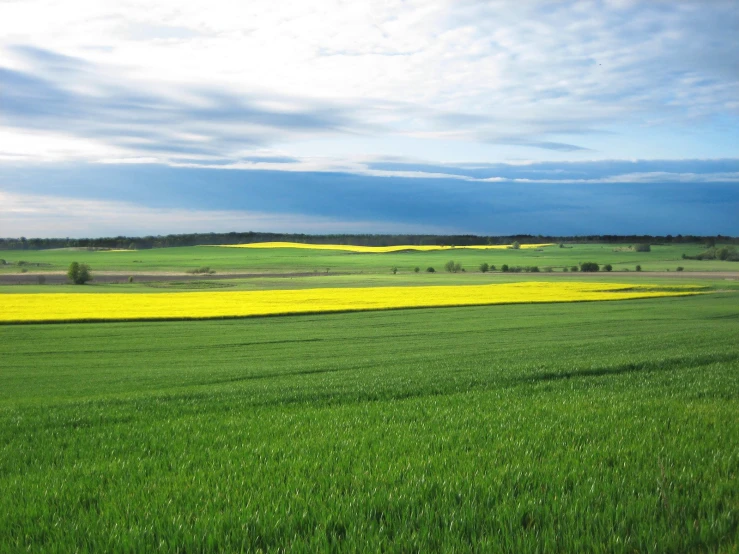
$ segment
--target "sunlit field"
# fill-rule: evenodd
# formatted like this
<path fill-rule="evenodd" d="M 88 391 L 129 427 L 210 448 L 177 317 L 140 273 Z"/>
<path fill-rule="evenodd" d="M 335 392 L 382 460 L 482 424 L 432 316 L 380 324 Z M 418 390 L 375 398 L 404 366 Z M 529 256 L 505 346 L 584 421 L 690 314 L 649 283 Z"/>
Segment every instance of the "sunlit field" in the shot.
<path fill-rule="evenodd" d="M 714 277 L 651 273 L 645 269 L 678 262 L 676 246 L 640 253 L 576 245 L 517 250 L 362 253 L 294 248 L 180 248 L 139 251 L 46 251 L 3 254 L 10 263 L 20 256 L 31 265 L 3 265 L 6 276 L 22 268 L 51 275 L 73 261 L 90 264 L 93 272 L 117 272 L 124 277 L 85 285 L 5 282 L 0 290 L 0 551 L 87 552 L 471 551 L 512 552 L 734 552 L 739 544 L 739 341 L 739 285 L 725 264 L 691 261 L 718 271 Z M 645 271 L 562 272 L 574 260 L 629 265 L 641 260 Z M 540 272 L 501 273 L 500 264 L 540 266 Z M 217 272 L 200 276 L 183 272 L 202 265 Z M 547 273 L 542 260 L 556 260 L 560 268 Z M 443 270 L 449 259 L 460 265 L 456 273 Z M 497 266 L 495 271 L 479 271 L 482 260 Z"/>
<path fill-rule="evenodd" d="M 612 283 L 560 282 L 525 282 L 489 285 L 349 288 L 319 288 L 315 289 L 232 292 L 217 291 L 158 294 L 154 293 L 127 294 L 123 293 L 77 294 L 54 293 L 8 294 L 0 298 L 0 322 L 108 321 L 112 320 L 191 319 L 373 310 L 430 307 L 528 303 L 622 300 L 656 297 L 674 297 L 699 293 L 703 289 L 693 286 L 666 287 Z"/>
<path fill-rule="evenodd" d="M 231 248 L 257 248 L 261 249 L 290 248 L 313 250 L 321 250 L 340 251 L 360 253 L 382 253 L 416 251 L 421 252 L 461 250 L 509 250 L 514 249 L 512 245 L 475 245 L 454 247 L 450 245 L 406 245 L 384 246 L 364 246 L 333 244 L 314 244 L 287 242 L 264 242 L 233 245 L 220 245 Z M 525 250 L 532 249 L 538 249 L 554 245 L 550 243 L 530 244 L 517 245 L 516 248 Z"/>
<path fill-rule="evenodd" d="M 738 542 L 739 469 L 737 303 L 735 292 L 686 297 L 604 302 L 442 308 L 210 321 L 0 326 L 0 475 L 0 551 L 394 551 L 488 551 L 732 552 Z"/>
<path fill-rule="evenodd" d="M 72 261 L 88 264 L 94 272 L 107 271 L 124 272 L 132 274 L 161 271 L 182 273 L 205 266 L 219 273 L 287 273 L 292 272 L 388 274 L 394 266 L 400 274 L 412 273 L 417 266 L 422 273 L 432 266 L 438 274 L 443 273 L 445 264 L 451 260 L 458 262 L 467 273 L 477 273 L 482 262 L 491 265 L 499 272 L 503 264 L 511 266 L 537 266 L 543 272 L 548 268 L 558 273 L 584 262 L 595 262 L 602 265 L 611 264 L 614 272 L 635 272 L 637 264 L 645 272 L 676 272 L 679 266 L 686 272 L 701 271 L 738 271 L 739 263 L 719 260 L 691 260 L 682 258 L 683 254 L 693 256 L 705 250 L 705 246 L 697 244 L 653 245 L 651 252 L 635 252 L 626 245 L 594 244 L 572 244 L 560 249 L 557 245 L 517 250 L 457 248 L 431 251 L 408 251 L 380 253 L 364 253 L 308 248 L 226 248 L 215 246 L 203 246 L 120 251 L 56 250 L 23 250 L 0 251 L 0 258 L 7 263 L 0 266 L 0 274 L 40 273 L 65 271 Z"/>

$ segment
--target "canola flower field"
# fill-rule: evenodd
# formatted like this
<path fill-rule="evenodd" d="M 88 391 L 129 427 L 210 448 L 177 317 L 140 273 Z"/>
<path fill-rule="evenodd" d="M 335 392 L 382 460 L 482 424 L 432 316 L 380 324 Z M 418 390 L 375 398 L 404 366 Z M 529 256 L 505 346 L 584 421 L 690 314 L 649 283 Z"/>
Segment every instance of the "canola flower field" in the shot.
<path fill-rule="evenodd" d="M 343 251 L 359 253 L 385 253 L 415 251 L 429 252 L 436 251 L 465 249 L 474 250 L 501 250 L 510 249 L 511 245 L 481 245 L 459 246 L 435 245 L 399 245 L 382 247 L 378 246 L 365 246 L 330 244 L 312 244 L 288 242 L 262 242 L 233 245 L 218 245 L 227 248 L 254 248 L 259 249 L 292 248 L 315 250 L 322 250 Z M 543 244 L 521 244 L 519 249 L 536 249 L 553 246 L 553 242 Z"/>
<path fill-rule="evenodd" d="M 325 288 L 294 290 L 185 292 L 179 293 L 100 293 L 90 294 L 68 293 L 8 294 L 0 296 L 0 322 L 7 323 L 195 319 L 224 318 L 311 313 L 359 311 L 411 308 L 507 304 L 596 301 L 685 296 L 701 293 L 701 287 L 687 285 L 667 287 L 611 283 L 575 282 L 515 282 L 488 285 L 348 288 Z"/>

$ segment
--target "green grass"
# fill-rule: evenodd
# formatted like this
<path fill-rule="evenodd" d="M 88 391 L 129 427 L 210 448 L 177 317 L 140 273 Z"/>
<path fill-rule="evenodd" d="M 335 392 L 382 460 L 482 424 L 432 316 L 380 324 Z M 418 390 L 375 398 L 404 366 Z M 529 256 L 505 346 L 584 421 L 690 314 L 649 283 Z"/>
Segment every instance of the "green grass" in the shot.
<path fill-rule="evenodd" d="M 559 271 L 565 266 L 572 266 L 583 262 L 592 261 L 602 264 L 611 263 L 616 271 L 627 270 L 633 271 L 638 264 L 645 271 L 675 271 L 679 265 L 687 271 L 739 271 L 739 263 L 713 260 L 702 261 L 681 259 L 682 254 L 694 255 L 704 250 L 704 246 L 696 244 L 663 246 L 655 245 L 649 253 L 623 251 L 621 246 L 598 244 L 575 244 L 570 248 L 546 247 L 542 251 L 528 250 L 502 250 L 480 251 L 460 249 L 440 252 L 413 252 L 374 254 L 364 254 L 296 249 L 243 249 L 208 247 L 183 247 L 121 252 L 53 250 L 31 251 L 0 251 L 0 258 L 11 263 L 0 267 L 0 273 L 18 273 L 25 267 L 29 272 L 66 270 L 72 261 L 89 264 L 93 272 L 105 270 L 127 272 L 176 271 L 181 272 L 207 266 L 218 272 L 240 271 L 247 272 L 288 272 L 313 271 L 390 273 L 390 267 L 397 266 L 400 272 L 412 272 L 417 265 L 423 271 L 430 266 L 440 272 L 447 261 L 454 259 L 469 271 L 477 271 L 483 261 L 499 267 L 504 264 L 526 266 L 552 267 Z M 17 266 L 18 261 L 45 265 L 37 266 Z"/>
<path fill-rule="evenodd" d="M 689 298 L 598 303 L 478 307 L 195 322 L 1 326 L 0 335 L 0 551 L 290 551 L 735 552 L 739 541 L 739 362 L 737 293 L 728 292 Z"/>

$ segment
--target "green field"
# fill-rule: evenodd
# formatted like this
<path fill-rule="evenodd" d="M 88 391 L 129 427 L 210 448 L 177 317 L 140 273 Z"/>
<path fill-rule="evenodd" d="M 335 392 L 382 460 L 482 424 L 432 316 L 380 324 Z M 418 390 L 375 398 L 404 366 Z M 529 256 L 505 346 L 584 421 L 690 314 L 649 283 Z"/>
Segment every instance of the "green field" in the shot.
<path fill-rule="evenodd" d="M 444 264 L 451 259 L 458 262 L 468 271 L 477 271 L 483 261 L 499 268 L 504 264 L 511 266 L 538 266 L 541 270 L 550 267 L 557 271 L 588 261 L 613 265 L 614 271 L 634 271 L 638 264 L 645 271 L 675 271 L 679 265 L 687 271 L 739 271 L 739 263 L 716 260 L 682 260 L 682 254 L 695 255 L 706 249 L 700 244 L 670 245 L 652 245 L 652 252 L 629 252 L 625 245 L 575 244 L 564 248 L 546 247 L 541 250 L 495 250 L 483 251 L 458 248 L 452 251 L 367 254 L 297 249 L 254 249 L 224 248 L 203 246 L 115 252 L 76 250 L 0 251 L 0 258 L 9 263 L 0 266 L 0 273 L 65 271 L 72 261 L 88 264 L 95 271 L 145 272 L 160 271 L 182 272 L 204 266 L 220 272 L 342 272 L 389 273 L 391 267 L 397 267 L 400 273 L 412 272 L 416 266 L 423 271 L 428 267 L 433 267 L 442 273 Z M 24 261 L 28 265 L 17 265 Z"/>
<path fill-rule="evenodd" d="M 495 306 L 192 322 L 32 325 L 0 327 L 0 552 L 289 551 L 736 552 L 739 541 L 739 304 L 736 291 L 694 297 L 600 303 Z"/>

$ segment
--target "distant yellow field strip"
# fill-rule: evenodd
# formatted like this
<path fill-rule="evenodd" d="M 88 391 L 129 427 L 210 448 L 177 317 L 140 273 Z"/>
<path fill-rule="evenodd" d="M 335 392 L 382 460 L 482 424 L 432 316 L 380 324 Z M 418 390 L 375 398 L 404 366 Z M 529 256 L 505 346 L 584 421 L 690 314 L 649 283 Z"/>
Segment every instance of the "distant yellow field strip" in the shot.
<path fill-rule="evenodd" d="M 699 293 L 701 288 L 686 286 L 663 289 L 656 287 L 607 283 L 553 282 L 526 282 L 522 283 L 458 286 L 386 287 L 364 288 L 326 288 L 295 290 L 164 293 L 88 293 L 10 294 L 0 295 L 0 322 L 106 321 L 110 320 L 198 319 L 231 317 L 429 307 L 611 300 L 680 296 Z"/>
<path fill-rule="evenodd" d="M 336 244 L 311 244 L 287 242 L 264 242 L 260 243 L 255 243 L 232 245 L 218 245 L 222 247 L 233 248 L 294 248 L 320 250 L 334 250 L 361 253 L 385 253 L 414 250 L 415 251 L 432 251 L 460 249 L 475 249 L 479 250 L 506 249 L 510 248 L 510 245 L 483 245 L 461 246 L 419 245 L 401 245 L 381 247 L 371 246 L 340 245 Z M 534 249 L 548 246 L 552 246 L 551 242 L 546 244 L 524 244 L 520 245 L 520 249 Z"/>

